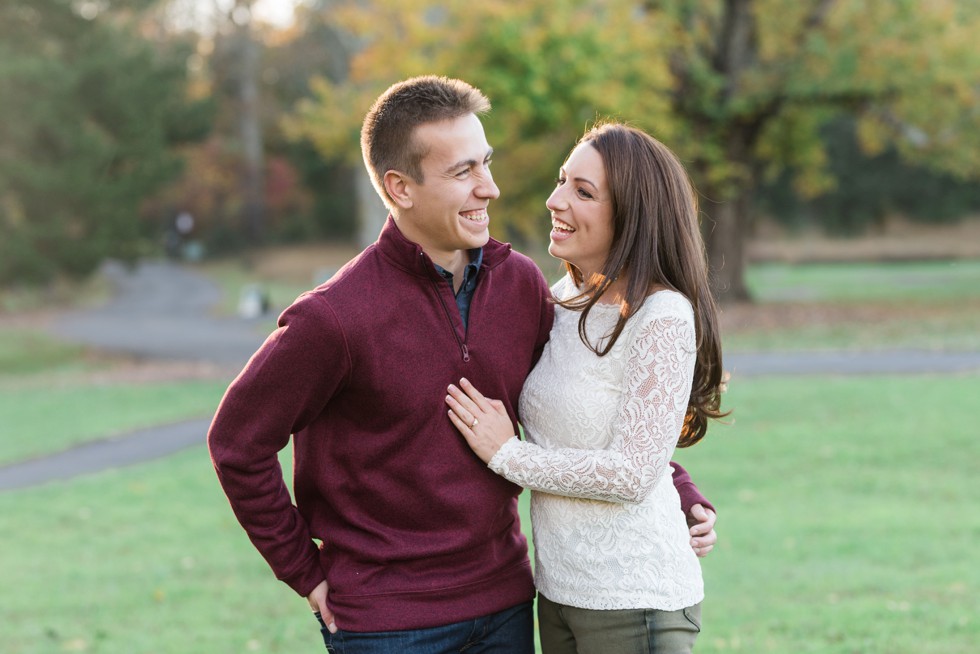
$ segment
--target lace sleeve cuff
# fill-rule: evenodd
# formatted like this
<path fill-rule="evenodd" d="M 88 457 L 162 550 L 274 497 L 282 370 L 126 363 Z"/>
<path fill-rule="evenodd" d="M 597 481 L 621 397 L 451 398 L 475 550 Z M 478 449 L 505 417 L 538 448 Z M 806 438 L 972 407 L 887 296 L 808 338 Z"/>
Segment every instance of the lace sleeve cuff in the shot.
<path fill-rule="evenodd" d="M 488 463 L 488 467 L 497 474 L 506 477 L 509 470 L 508 464 L 521 448 L 521 441 L 516 435 L 505 442 Z"/>

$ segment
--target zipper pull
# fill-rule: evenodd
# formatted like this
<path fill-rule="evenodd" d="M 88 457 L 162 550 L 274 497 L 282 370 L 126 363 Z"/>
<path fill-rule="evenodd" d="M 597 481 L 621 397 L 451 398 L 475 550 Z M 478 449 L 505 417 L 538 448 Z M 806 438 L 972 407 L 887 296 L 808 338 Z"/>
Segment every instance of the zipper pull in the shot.
<path fill-rule="evenodd" d="M 464 342 L 461 347 L 463 356 L 463 360 L 464 362 L 468 362 L 470 361 L 470 357 L 469 353 L 468 348 Z"/>

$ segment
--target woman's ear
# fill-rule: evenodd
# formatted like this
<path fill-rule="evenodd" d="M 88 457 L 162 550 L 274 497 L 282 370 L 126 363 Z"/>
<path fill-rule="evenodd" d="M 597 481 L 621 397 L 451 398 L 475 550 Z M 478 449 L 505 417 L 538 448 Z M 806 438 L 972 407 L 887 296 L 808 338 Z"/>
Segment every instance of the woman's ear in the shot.
<path fill-rule="evenodd" d="M 397 207 L 404 210 L 411 209 L 414 204 L 412 196 L 412 186 L 415 182 L 404 174 L 395 170 L 390 170 L 385 173 L 383 180 L 385 188 L 389 196 Z"/>

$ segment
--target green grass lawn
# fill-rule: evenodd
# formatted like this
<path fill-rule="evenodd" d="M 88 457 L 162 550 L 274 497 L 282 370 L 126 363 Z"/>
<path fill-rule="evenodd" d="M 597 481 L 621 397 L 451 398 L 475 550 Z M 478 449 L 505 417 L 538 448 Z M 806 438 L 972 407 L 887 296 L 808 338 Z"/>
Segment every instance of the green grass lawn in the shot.
<path fill-rule="evenodd" d="M 980 549 L 956 544 L 973 542 L 980 534 L 980 516 L 970 508 L 980 451 L 976 412 L 968 409 L 980 388 L 980 376 L 949 376 L 742 379 L 725 399 L 736 411 L 732 428 L 714 428 L 703 444 L 677 455 L 720 507 L 720 546 L 704 564 L 706 581 L 705 628 L 699 652 L 929 653 L 962 654 L 975 651 L 980 638 L 977 589 L 980 585 Z"/>
<path fill-rule="evenodd" d="M 756 303 L 753 307 L 739 309 L 762 317 L 756 325 L 725 331 L 722 336 L 727 351 L 858 350 L 910 348 L 947 351 L 980 351 L 980 260 L 940 262 L 801 264 L 760 264 L 749 266 L 746 280 Z"/>
<path fill-rule="evenodd" d="M 868 312 L 834 317 L 841 307 L 833 303 L 822 303 L 802 309 L 811 313 L 813 318 L 800 324 L 781 324 L 778 317 L 760 322 L 757 326 L 721 332 L 725 352 L 775 352 L 844 350 L 858 351 L 909 349 L 939 351 L 980 351 L 980 291 L 976 297 L 963 301 L 945 301 L 937 302 L 920 299 L 915 301 L 868 303 Z M 771 316 L 782 311 L 789 313 L 801 310 L 800 305 L 788 306 L 772 303 L 753 306 L 749 311 L 767 311 Z"/>
<path fill-rule="evenodd" d="M 81 347 L 60 342 L 42 332 L 0 328 L 0 465 L 55 452 L 77 444 L 134 430 L 212 414 L 230 380 L 180 380 L 161 382 L 93 381 L 99 374 L 111 370 L 119 361 L 92 353 Z"/>
<path fill-rule="evenodd" d="M 706 585 L 703 631 L 696 651 L 702 653 L 973 654 L 980 639 L 976 590 L 980 585 L 980 517 L 970 504 L 980 452 L 975 413 L 969 409 L 980 390 L 980 375 L 961 376 L 740 378 L 725 399 L 736 410 L 732 426 L 714 426 L 703 443 L 678 455 L 720 510 L 720 544 L 703 563 Z M 158 462 L 49 486 L 0 494 L 0 580 L 0 618 L 4 627 L 4 653 L 17 654 L 71 651 L 101 653 L 212 653 L 321 651 L 320 636 L 304 602 L 274 579 L 237 524 L 218 487 L 204 449 L 199 447 Z"/>
<path fill-rule="evenodd" d="M 86 441 L 194 417 L 206 417 L 213 414 L 228 382 L 207 380 L 133 384 L 124 382 L 100 384 L 91 384 L 77 378 L 59 385 L 40 387 L 21 378 L 18 382 L 0 377 L 0 465 L 58 451 Z"/>
<path fill-rule="evenodd" d="M 18 377 L 39 372 L 65 372 L 93 367 L 86 360 L 84 348 L 56 340 L 40 332 L 21 328 L 11 329 L 0 329 L 0 379 Z"/>
<path fill-rule="evenodd" d="M 882 263 L 878 262 L 858 263 L 804 264 L 768 263 L 751 265 L 747 270 L 747 283 L 754 297 L 761 302 L 790 300 L 799 301 L 834 301 L 841 302 L 943 300 L 977 297 L 980 283 L 980 261 L 972 260 Z"/>

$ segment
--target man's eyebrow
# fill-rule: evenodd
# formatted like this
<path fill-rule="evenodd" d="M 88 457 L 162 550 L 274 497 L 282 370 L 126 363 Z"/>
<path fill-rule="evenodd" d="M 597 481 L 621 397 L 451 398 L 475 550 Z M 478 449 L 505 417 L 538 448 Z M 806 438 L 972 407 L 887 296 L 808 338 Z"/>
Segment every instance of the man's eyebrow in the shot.
<path fill-rule="evenodd" d="M 447 172 L 463 168 L 469 168 L 475 166 L 478 162 L 474 159 L 460 160 L 447 168 Z M 492 156 L 494 151 L 492 147 L 489 148 L 483 162 L 489 160 Z"/>

